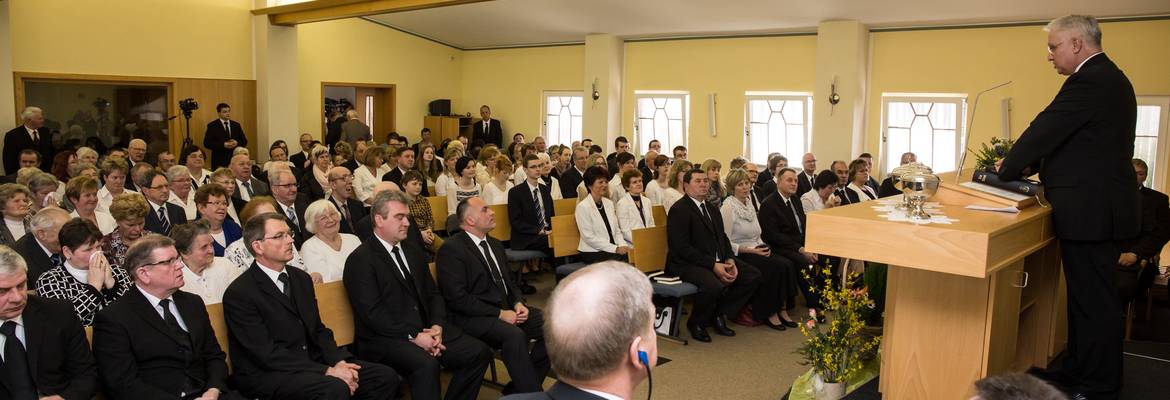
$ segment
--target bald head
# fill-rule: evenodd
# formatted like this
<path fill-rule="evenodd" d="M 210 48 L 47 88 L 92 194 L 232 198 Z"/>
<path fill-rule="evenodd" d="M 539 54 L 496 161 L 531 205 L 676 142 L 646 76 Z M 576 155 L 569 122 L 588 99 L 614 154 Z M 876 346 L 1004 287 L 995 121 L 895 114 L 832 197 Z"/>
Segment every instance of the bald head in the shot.
<path fill-rule="evenodd" d="M 817 160 L 814 154 L 810 152 L 805 154 L 802 158 L 802 167 L 805 173 L 810 174 L 815 174 L 816 168 L 816 164 Z"/>
<path fill-rule="evenodd" d="M 372 195 L 376 195 L 381 192 L 386 191 L 401 191 L 399 186 L 393 182 L 389 181 L 381 181 L 374 186 L 372 190 Z"/>

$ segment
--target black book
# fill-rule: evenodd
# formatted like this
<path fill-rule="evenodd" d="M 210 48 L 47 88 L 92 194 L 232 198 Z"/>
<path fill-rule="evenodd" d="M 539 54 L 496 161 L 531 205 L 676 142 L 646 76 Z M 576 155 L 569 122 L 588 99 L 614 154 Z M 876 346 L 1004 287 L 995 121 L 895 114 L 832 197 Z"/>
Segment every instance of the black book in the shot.
<path fill-rule="evenodd" d="M 996 172 L 984 170 L 975 170 L 972 181 L 988 185 L 997 188 L 1015 193 L 1031 196 L 1039 195 L 1042 191 L 1042 186 L 1037 182 L 1024 179 L 1012 181 L 1002 181 Z"/>

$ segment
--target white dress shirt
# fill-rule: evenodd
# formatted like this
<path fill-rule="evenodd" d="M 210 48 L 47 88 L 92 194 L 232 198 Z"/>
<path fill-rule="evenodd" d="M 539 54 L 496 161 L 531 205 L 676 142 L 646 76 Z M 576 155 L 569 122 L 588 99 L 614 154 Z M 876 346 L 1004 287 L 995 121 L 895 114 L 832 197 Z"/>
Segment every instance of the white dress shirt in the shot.
<path fill-rule="evenodd" d="M 251 197 L 248 193 L 245 183 L 251 185 L 251 178 L 247 181 L 242 181 L 238 179 L 235 179 L 236 187 L 236 194 L 238 194 L 240 198 L 246 202 L 251 200 Z M 252 190 L 254 191 L 257 189 L 253 186 Z"/>
<path fill-rule="evenodd" d="M 287 293 L 283 282 L 280 281 L 279 276 L 283 273 L 287 273 L 287 271 L 283 270 L 279 272 L 271 269 L 265 266 L 258 263 L 257 265 L 260 270 L 271 280 L 279 292 L 283 293 Z M 291 275 L 289 278 L 291 284 Z M 287 269 L 287 266 L 284 268 Z"/>
<path fill-rule="evenodd" d="M 168 200 L 169 203 L 179 206 L 184 210 L 188 221 L 194 221 L 197 211 L 194 199 L 195 190 L 193 188 L 188 194 L 187 199 L 180 199 L 174 192 L 170 192 Z M 175 224 L 173 220 L 171 224 Z"/>
<path fill-rule="evenodd" d="M 191 175 L 188 176 L 195 182 L 192 186 L 192 192 L 193 192 L 205 183 L 209 183 L 210 181 L 211 172 L 207 169 L 203 169 L 198 177 Z"/>
<path fill-rule="evenodd" d="M 580 234 L 578 252 L 594 252 L 603 251 L 609 253 L 616 253 L 616 248 L 628 245 L 620 229 L 619 222 L 613 203 L 610 199 L 602 197 L 601 201 L 603 209 L 610 226 L 610 234 L 606 233 L 606 226 L 592 197 L 591 196 L 577 203 L 575 210 L 575 218 Z M 609 240 L 612 233 L 613 243 Z"/>
<path fill-rule="evenodd" d="M 104 185 L 97 191 L 98 202 L 96 208 L 96 210 L 104 212 L 108 212 L 113 200 L 115 196 Z M 128 189 L 123 188 L 123 193 L 136 193 L 138 192 Z"/>
<path fill-rule="evenodd" d="M 212 263 L 199 274 L 194 273 L 184 262 L 183 266 L 184 284 L 181 290 L 198 295 L 202 298 L 205 304 L 214 304 L 221 303 L 223 295 L 227 288 L 242 270 L 237 268 L 224 257 L 215 257 Z"/>
<path fill-rule="evenodd" d="M 301 249 L 302 257 L 309 273 L 319 273 L 322 277 L 323 282 L 334 282 L 342 279 L 346 260 L 350 254 L 360 246 L 361 240 L 355 235 L 343 233 L 339 233 L 341 240 L 341 250 L 335 250 L 317 235 L 305 240 Z"/>
<path fill-rule="evenodd" d="M 95 217 L 97 221 L 97 226 L 103 235 L 107 235 L 112 232 L 117 228 L 117 222 L 111 215 L 105 212 L 95 210 Z M 80 218 L 79 213 L 75 210 L 69 214 L 71 217 Z"/>
<path fill-rule="evenodd" d="M 655 222 L 653 218 L 652 208 L 655 203 L 645 195 L 640 196 L 642 207 L 641 211 L 639 211 L 633 200 L 633 196 L 627 195 L 617 202 L 615 206 L 619 221 L 620 229 L 624 238 L 627 243 L 632 243 L 632 230 L 646 228 L 655 226 Z"/>
<path fill-rule="evenodd" d="M 0 325 L 9 321 L 12 321 L 16 323 L 15 332 L 16 337 L 20 340 L 22 347 L 26 347 L 27 340 L 25 334 L 25 328 L 23 324 L 23 315 L 19 315 L 12 319 L 0 319 Z M 0 334 L 0 350 L 4 348 L 3 346 L 6 344 L 7 336 Z M 0 351 L 0 361 L 3 360 L 4 352 Z"/>
<path fill-rule="evenodd" d="M 139 286 L 135 285 L 135 288 L 140 291 L 160 317 L 165 320 L 164 309 L 160 303 L 163 299 L 158 298 L 145 291 Z M 177 307 L 172 297 L 168 296 L 165 300 L 170 300 L 170 301 L 167 307 L 172 315 L 174 315 L 181 328 L 185 331 L 189 331 L 183 317 L 178 311 Z"/>

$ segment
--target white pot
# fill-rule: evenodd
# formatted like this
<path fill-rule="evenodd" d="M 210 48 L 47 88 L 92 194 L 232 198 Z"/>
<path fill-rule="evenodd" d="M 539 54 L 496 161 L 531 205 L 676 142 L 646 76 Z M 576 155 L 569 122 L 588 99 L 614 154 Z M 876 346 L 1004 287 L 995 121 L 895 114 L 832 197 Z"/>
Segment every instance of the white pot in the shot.
<path fill-rule="evenodd" d="M 814 394 L 816 400 L 838 400 L 844 397 L 846 393 L 846 382 L 824 382 L 819 375 L 814 375 Z"/>

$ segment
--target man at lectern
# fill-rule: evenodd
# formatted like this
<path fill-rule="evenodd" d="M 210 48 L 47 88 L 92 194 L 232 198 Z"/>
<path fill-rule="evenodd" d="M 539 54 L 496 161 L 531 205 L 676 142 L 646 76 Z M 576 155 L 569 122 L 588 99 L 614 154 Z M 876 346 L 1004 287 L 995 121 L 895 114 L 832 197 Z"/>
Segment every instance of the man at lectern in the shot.
<path fill-rule="evenodd" d="M 1048 33 L 1048 59 L 1059 74 L 1068 76 L 1052 103 L 1034 119 L 999 166 L 1000 179 L 1015 180 L 1038 171 L 1053 212 L 1053 225 L 1060 244 L 1068 291 L 1068 346 L 1064 364 L 1047 371 L 1036 370 L 1035 374 L 1070 392 L 1073 398 L 1116 399 L 1121 388 L 1123 328 L 1114 270 L 1120 254 L 1116 241 L 1135 237 L 1140 226 L 1138 193 L 1134 169 L 1130 164 L 1133 155 L 1136 118 L 1136 101 L 1133 87 L 1123 72 L 1101 51 L 1101 34 L 1097 21 L 1091 16 L 1069 15 L 1052 20 L 1045 28 Z M 1085 168 L 1084 159 L 1096 161 L 1094 168 Z"/>

